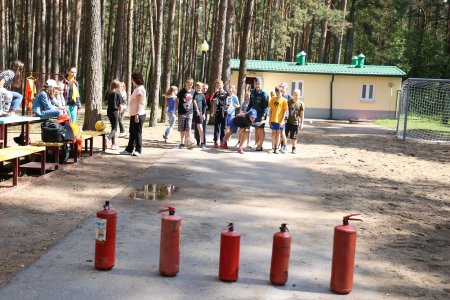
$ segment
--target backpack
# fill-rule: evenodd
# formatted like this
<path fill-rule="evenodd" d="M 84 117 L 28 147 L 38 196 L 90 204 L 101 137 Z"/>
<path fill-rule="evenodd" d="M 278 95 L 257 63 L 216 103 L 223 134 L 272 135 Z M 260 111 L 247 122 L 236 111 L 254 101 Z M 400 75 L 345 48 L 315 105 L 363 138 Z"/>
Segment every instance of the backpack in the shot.
<path fill-rule="evenodd" d="M 42 123 L 41 124 L 41 135 L 42 141 L 47 142 L 64 142 L 65 140 L 66 133 L 66 129 L 61 125 L 54 122 L 54 121 L 49 120 Z"/>

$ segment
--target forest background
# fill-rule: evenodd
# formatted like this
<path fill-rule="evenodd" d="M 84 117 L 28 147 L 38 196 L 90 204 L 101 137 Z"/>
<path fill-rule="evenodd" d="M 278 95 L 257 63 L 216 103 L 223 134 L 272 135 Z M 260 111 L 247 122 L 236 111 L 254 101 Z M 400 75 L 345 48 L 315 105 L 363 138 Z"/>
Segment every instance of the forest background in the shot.
<path fill-rule="evenodd" d="M 311 63 L 350 63 L 353 56 L 362 53 L 366 56 L 366 63 L 376 65 L 396 65 L 405 71 L 408 77 L 450 78 L 450 6 L 447 0 L 224 0 L 211 1 L 203 0 L 0 0 L 0 70 L 7 69 L 16 58 L 24 61 L 27 72 L 42 72 L 64 74 L 71 65 L 79 69 L 78 79 L 80 83 L 83 101 L 86 107 L 84 128 L 91 128 L 101 116 L 102 100 L 111 80 L 117 78 L 127 83 L 128 93 L 131 92 L 131 72 L 137 70 L 143 73 L 149 93 L 150 114 L 149 125 L 165 119 L 162 94 L 171 85 L 182 86 L 183 80 L 189 76 L 213 86 L 216 79 L 221 78 L 229 85 L 231 58 L 239 58 L 241 62 L 238 96 L 241 100 L 245 86 L 245 63 L 247 59 L 294 61 L 296 54 L 303 50 L 307 53 L 307 61 Z M 205 40 L 209 45 L 208 51 L 202 51 L 201 45 Z"/>

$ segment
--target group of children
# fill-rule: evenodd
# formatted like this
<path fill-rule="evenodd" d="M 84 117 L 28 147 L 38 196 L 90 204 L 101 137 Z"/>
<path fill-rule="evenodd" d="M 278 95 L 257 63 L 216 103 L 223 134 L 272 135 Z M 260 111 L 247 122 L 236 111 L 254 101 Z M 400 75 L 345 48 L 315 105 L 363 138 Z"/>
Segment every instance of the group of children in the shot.
<path fill-rule="evenodd" d="M 265 134 L 264 129 L 267 122 L 272 130 L 272 149 L 275 154 L 279 152 L 287 153 L 287 136 L 291 140 L 292 154 L 296 154 L 296 148 L 298 132 L 303 129 L 304 109 L 301 92 L 299 89 L 294 90 L 292 96 L 286 93 L 287 83 L 281 83 L 275 89 L 275 94 L 269 101 L 269 96 L 262 88 L 262 79 L 258 77 L 254 83 L 254 89 L 245 93 L 245 99 L 241 105 L 235 93 L 235 87 L 231 85 L 230 92 L 225 91 L 223 81 L 217 79 L 215 92 L 211 96 L 207 93 L 209 85 L 198 82 L 194 85 L 193 78 L 187 78 L 183 87 L 180 91 L 173 85 L 165 94 L 167 111 L 169 119 L 169 125 L 163 135 L 164 141 L 168 140 L 178 118 L 178 130 L 180 134 L 180 149 L 185 147 L 192 148 L 194 143 L 190 141 L 191 129 L 195 129 L 195 137 L 198 147 L 206 149 L 205 135 L 207 115 L 209 111 L 214 118 L 214 147 L 228 149 L 228 141 L 233 134 L 238 133 L 238 153 L 244 153 L 244 144 L 249 148 L 250 135 L 254 126 L 255 130 L 255 144 L 252 148 L 256 151 L 262 151 Z M 234 114 L 240 107 L 241 113 L 237 115 Z"/>

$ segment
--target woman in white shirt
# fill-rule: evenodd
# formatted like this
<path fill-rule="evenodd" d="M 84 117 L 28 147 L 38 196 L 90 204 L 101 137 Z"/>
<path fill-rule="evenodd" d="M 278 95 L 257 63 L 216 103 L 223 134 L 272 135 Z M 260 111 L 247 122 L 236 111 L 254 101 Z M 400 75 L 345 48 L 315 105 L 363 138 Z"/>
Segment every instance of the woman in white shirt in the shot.
<path fill-rule="evenodd" d="M 144 82 L 142 74 L 138 72 L 135 72 L 131 74 L 134 90 L 128 104 L 130 119 L 129 138 L 129 142 L 127 147 L 120 153 L 128 155 L 140 156 L 142 148 L 142 132 L 143 124 L 147 115 L 145 110 L 147 103 L 146 91 L 144 86 Z"/>

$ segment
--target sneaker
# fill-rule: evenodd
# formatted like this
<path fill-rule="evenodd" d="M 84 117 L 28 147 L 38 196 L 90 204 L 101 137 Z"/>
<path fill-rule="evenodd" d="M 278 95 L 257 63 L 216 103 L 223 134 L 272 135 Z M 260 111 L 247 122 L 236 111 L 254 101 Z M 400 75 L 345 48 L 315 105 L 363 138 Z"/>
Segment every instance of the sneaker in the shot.
<path fill-rule="evenodd" d="M 285 154 L 286 152 L 286 147 L 284 146 L 282 146 L 280 150 L 280 153 Z"/>
<path fill-rule="evenodd" d="M 296 154 L 296 148 L 292 148 L 292 154 Z"/>
<path fill-rule="evenodd" d="M 278 154 L 278 150 L 275 148 L 273 152 L 274 154 Z"/>
<path fill-rule="evenodd" d="M 132 155 L 132 153 L 126 150 L 124 150 L 120 152 L 120 154 L 125 155 Z"/>
<path fill-rule="evenodd" d="M 219 148 L 219 146 L 217 142 L 214 143 L 214 148 Z"/>
<path fill-rule="evenodd" d="M 238 151 L 240 154 L 244 154 L 244 152 L 241 146 L 238 150 Z"/>
<path fill-rule="evenodd" d="M 205 144 L 203 144 L 205 143 L 201 144 L 201 148 L 204 149 L 206 149 L 207 148 Z"/>
<path fill-rule="evenodd" d="M 179 149 L 182 149 L 186 146 L 184 144 L 180 144 L 179 147 Z"/>
<path fill-rule="evenodd" d="M 137 157 L 141 156 L 141 153 L 139 152 L 134 151 L 132 154 L 132 156 L 137 156 Z"/>
<path fill-rule="evenodd" d="M 226 142 L 223 143 L 223 148 L 226 149 L 228 149 L 228 146 Z"/>
<path fill-rule="evenodd" d="M 162 136 L 165 141 L 166 143 L 167 141 L 167 137 L 164 135 Z"/>
<path fill-rule="evenodd" d="M 256 148 L 255 151 L 263 151 L 263 150 L 262 146 L 261 148 Z"/>
<path fill-rule="evenodd" d="M 119 147 L 115 144 L 111 146 L 111 150 L 117 150 L 118 148 Z"/>
<path fill-rule="evenodd" d="M 128 135 L 124 132 L 122 133 L 120 133 L 119 135 L 120 139 L 121 137 L 125 137 Z"/>

